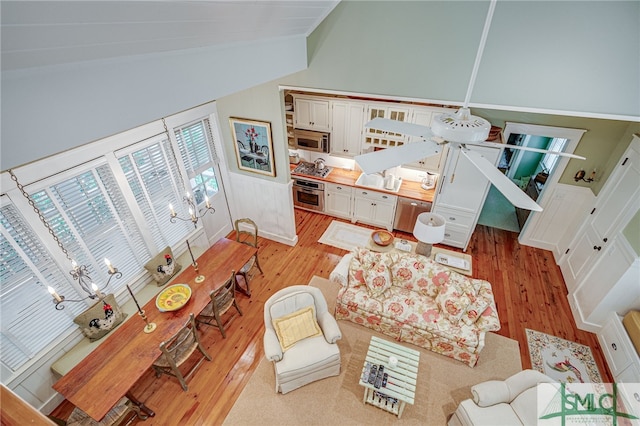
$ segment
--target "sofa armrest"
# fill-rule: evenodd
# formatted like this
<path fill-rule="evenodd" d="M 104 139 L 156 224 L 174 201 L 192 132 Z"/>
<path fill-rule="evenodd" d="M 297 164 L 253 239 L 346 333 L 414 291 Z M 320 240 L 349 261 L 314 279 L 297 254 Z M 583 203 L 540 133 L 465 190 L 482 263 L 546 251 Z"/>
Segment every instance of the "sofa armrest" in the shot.
<path fill-rule="evenodd" d="M 342 257 L 342 258 L 336 266 L 331 273 L 329 278 L 331 282 L 335 282 L 339 284 L 343 287 L 348 287 L 349 268 L 351 260 L 353 257 L 353 253 L 348 253 Z"/>
<path fill-rule="evenodd" d="M 334 317 L 328 312 L 324 312 L 324 313 L 318 316 L 318 322 L 323 332 L 324 336 L 328 343 L 334 343 L 342 338 L 341 331 Z"/>
<path fill-rule="evenodd" d="M 509 388 L 505 382 L 506 381 L 491 380 L 474 385 L 471 389 L 473 400 L 479 407 L 486 407 L 502 403 L 506 403 L 510 402 L 510 395 Z"/>
<path fill-rule="evenodd" d="M 497 309 L 495 303 L 491 303 L 485 310 L 483 313 L 481 313 L 475 323 L 480 330 L 486 332 L 492 331 L 496 331 L 500 330 L 501 326 L 499 318 L 497 313 Z"/>
<path fill-rule="evenodd" d="M 279 362 L 282 358 L 283 354 L 281 346 L 276 334 L 274 330 L 266 328 L 263 340 L 264 350 L 266 358 L 270 361 Z"/>
<path fill-rule="evenodd" d="M 512 400 L 514 399 L 523 392 L 528 389 L 534 387 L 540 383 L 555 383 L 555 380 L 544 374 L 538 371 L 529 369 L 518 372 L 505 380 L 507 386 Z"/>

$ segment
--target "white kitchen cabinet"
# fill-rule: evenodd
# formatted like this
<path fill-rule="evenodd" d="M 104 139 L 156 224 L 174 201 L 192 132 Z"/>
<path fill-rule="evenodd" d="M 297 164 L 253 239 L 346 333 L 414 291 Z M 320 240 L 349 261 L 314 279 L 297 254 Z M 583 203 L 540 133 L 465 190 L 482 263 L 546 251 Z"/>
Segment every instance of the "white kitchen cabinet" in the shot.
<path fill-rule="evenodd" d="M 578 288 L 611 242 L 622 230 L 640 207 L 640 143 L 640 139 L 635 135 L 632 143 L 622 156 L 616 168 L 609 177 L 597 197 L 593 208 L 568 248 L 560 263 L 562 273 L 569 290 Z"/>
<path fill-rule="evenodd" d="M 369 190 L 365 190 L 356 188 L 354 196 L 353 213 L 352 223 L 358 221 L 372 225 L 385 227 L 389 231 L 393 231 L 393 224 L 397 200 L 397 196 L 389 194 Z"/>
<path fill-rule="evenodd" d="M 618 383 L 640 383 L 640 358 L 622 322 L 622 319 L 616 312 L 611 312 L 606 322 L 598 334 L 598 338 L 609 368 L 614 377 L 614 381 Z"/>
<path fill-rule="evenodd" d="M 604 248 L 598 258 L 575 291 L 569 295 L 576 319 L 576 323 L 581 325 L 585 328 L 591 328 L 595 330 L 605 322 L 610 313 L 615 311 L 619 313 L 625 312 L 631 309 L 640 309 L 640 284 L 638 280 L 640 276 L 640 260 L 625 238 L 620 234 Z"/>
<path fill-rule="evenodd" d="M 448 149 L 444 171 L 438 183 L 437 194 L 432 212 L 444 215 L 446 221 L 444 244 L 466 250 L 487 194 L 490 184 L 487 178 L 457 149 Z M 500 150 L 496 148 L 474 146 L 473 150 L 484 156 L 489 162 L 495 165 L 499 159 Z"/>
<path fill-rule="evenodd" d="M 409 121 L 414 124 L 423 125 L 427 127 L 431 127 L 432 118 L 442 113 L 452 111 L 444 108 L 420 108 L 416 107 L 411 110 L 410 119 Z M 442 163 L 446 157 L 446 148 L 443 148 L 440 154 L 420 159 L 414 162 L 402 165 L 404 167 L 408 167 L 432 172 L 439 173 Z M 407 143 L 423 142 L 423 139 L 415 136 L 408 136 L 406 139 Z"/>
<path fill-rule="evenodd" d="M 405 135 L 391 132 L 386 132 L 376 129 L 367 128 L 365 131 L 365 143 L 369 147 L 375 147 L 388 148 L 403 145 L 406 141 Z M 409 118 L 410 108 L 406 107 L 383 104 L 369 104 L 367 110 L 367 122 L 377 117 L 400 121 L 408 121 Z"/>
<path fill-rule="evenodd" d="M 330 144 L 332 155 L 345 156 L 352 157 L 361 153 L 362 139 L 362 135 L 365 115 L 365 108 L 363 103 L 350 102 L 333 101 L 331 106 L 332 120 L 332 128 Z"/>
<path fill-rule="evenodd" d="M 294 97 L 294 117 L 295 127 L 297 128 L 320 131 L 325 131 L 329 132 L 331 130 L 329 101 L 321 99 Z"/>
<path fill-rule="evenodd" d="M 330 215 L 348 219 L 352 218 L 351 217 L 352 204 L 354 188 L 346 185 L 339 185 L 331 183 L 325 183 L 325 209 L 324 213 Z"/>

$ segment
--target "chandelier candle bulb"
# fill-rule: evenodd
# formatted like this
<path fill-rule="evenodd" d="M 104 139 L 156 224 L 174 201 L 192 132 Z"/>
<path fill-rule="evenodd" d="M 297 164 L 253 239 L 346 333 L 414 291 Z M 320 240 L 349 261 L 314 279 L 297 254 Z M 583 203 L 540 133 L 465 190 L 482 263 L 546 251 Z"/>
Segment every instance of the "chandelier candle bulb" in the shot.
<path fill-rule="evenodd" d="M 91 286 L 92 288 L 95 293 L 98 297 L 98 298 L 102 299 L 104 297 L 102 293 L 99 290 L 98 286 L 94 283 L 92 281 Z"/>
<path fill-rule="evenodd" d="M 205 196 L 205 202 L 206 208 L 210 208 L 210 205 L 209 200 L 207 196 Z M 594 173 L 595 175 L 595 172 Z"/>
<path fill-rule="evenodd" d="M 128 284 L 126 286 L 133 299 L 135 303 L 137 308 L 140 315 L 143 315 L 144 313 L 140 306 L 131 289 Z"/>
<path fill-rule="evenodd" d="M 177 215 L 172 205 L 173 204 L 169 204 L 170 213 L 171 217 L 175 217 Z"/>
<path fill-rule="evenodd" d="M 111 263 L 106 257 L 104 260 L 104 261 L 108 268 L 110 274 L 113 274 L 117 272 Z"/>
<path fill-rule="evenodd" d="M 78 268 L 78 265 L 76 261 L 75 260 L 71 260 L 71 263 L 72 267 L 74 270 Z"/>
<path fill-rule="evenodd" d="M 57 302 L 62 302 L 62 299 L 52 286 L 48 286 L 48 290 L 49 292 L 54 298 Z"/>

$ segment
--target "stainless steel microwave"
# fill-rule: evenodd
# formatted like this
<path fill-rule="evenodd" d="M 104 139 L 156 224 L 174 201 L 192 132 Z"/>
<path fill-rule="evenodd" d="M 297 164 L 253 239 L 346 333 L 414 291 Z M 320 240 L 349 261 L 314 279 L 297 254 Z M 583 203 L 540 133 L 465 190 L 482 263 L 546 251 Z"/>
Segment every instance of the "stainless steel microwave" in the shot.
<path fill-rule="evenodd" d="M 298 129 L 294 129 L 295 148 L 319 152 L 328 153 L 330 152 L 330 134 L 326 132 L 322 132 Z"/>

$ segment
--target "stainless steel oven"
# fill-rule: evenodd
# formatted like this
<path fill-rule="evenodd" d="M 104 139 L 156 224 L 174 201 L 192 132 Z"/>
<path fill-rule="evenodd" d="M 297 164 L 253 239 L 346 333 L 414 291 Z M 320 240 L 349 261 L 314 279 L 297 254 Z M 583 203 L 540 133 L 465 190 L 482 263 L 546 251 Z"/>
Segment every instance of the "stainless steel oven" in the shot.
<path fill-rule="evenodd" d="M 293 194 L 294 206 L 316 211 L 324 211 L 324 184 L 319 182 L 303 179 L 295 178 L 293 185 Z"/>

